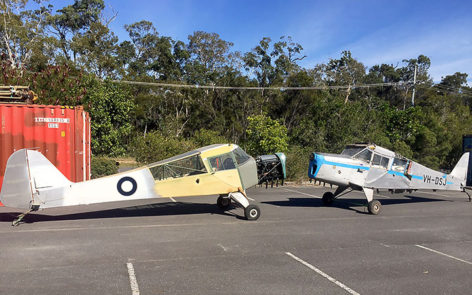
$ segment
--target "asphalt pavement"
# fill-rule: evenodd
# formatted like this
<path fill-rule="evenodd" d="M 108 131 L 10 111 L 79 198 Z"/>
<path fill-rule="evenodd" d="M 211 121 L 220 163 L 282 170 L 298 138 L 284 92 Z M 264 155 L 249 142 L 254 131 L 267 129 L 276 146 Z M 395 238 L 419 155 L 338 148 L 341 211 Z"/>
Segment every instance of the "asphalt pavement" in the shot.
<path fill-rule="evenodd" d="M 374 216 L 368 213 L 362 193 L 353 192 L 344 196 L 329 207 L 322 206 L 321 195 L 330 188 L 308 186 L 284 186 L 270 189 L 256 188 L 248 190 L 248 195 L 261 209 L 261 218 L 256 221 L 245 221 L 243 209 L 237 207 L 223 213 L 216 205 L 216 196 L 192 197 L 111 203 L 50 209 L 28 215 L 20 226 L 11 226 L 12 221 L 19 212 L 8 208 L 0 207 L 0 294 L 274 294 L 472 294 L 472 205 L 464 193 L 431 191 L 396 194 L 382 192 L 375 197 L 383 204 L 380 215 Z"/>

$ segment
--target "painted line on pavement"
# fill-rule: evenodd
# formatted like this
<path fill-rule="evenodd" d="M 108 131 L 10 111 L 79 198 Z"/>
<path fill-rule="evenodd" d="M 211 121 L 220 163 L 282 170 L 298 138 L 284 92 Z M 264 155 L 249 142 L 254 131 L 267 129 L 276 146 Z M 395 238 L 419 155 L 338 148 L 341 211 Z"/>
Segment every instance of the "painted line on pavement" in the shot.
<path fill-rule="evenodd" d="M 130 286 L 132 291 L 132 295 L 139 295 L 140 293 L 138 285 L 135 274 L 135 271 L 132 263 L 130 262 L 127 263 L 128 275 L 129 273 Z"/>
<path fill-rule="evenodd" d="M 172 197 L 168 197 L 174 202 L 176 202 L 176 200 Z"/>
<path fill-rule="evenodd" d="M 255 199 L 248 197 L 247 198 L 252 201 L 257 201 Z"/>
<path fill-rule="evenodd" d="M 472 262 L 461 259 L 436 250 L 420 245 L 416 244 L 415 246 L 416 246 L 423 249 L 430 251 L 434 253 L 442 255 L 452 259 L 472 265 Z"/>
<path fill-rule="evenodd" d="M 295 190 L 294 190 L 283 188 L 285 190 L 291 192 L 293 192 L 308 196 L 315 198 L 321 198 L 318 196 L 302 192 Z"/>
<path fill-rule="evenodd" d="M 334 278 L 325 273 L 319 269 L 301 259 L 289 252 L 285 252 L 287 255 L 319 274 L 335 284 L 349 293 L 355 295 L 360 295 L 359 293 L 353 290 L 345 285 Z"/>

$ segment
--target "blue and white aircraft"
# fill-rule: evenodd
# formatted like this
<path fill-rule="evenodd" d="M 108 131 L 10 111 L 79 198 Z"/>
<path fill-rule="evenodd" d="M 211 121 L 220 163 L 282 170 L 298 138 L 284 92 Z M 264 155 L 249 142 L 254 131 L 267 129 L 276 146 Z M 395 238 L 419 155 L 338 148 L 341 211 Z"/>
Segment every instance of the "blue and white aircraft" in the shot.
<path fill-rule="evenodd" d="M 469 153 L 464 153 L 450 174 L 444 173 L 430 169 L 420 164 L 399 155 L 392 151 L 373 144 L 354 144 L 346 147 L 341 154 L 312 153 L 310 157 L 308 176 L 316 181 L 337 185 L 335 192 L 326 192 L 321 199 L 325 205 L 330 205 L 337 198 L 353 190 L 363 191 L 367 199 L 369 213 L 376 215 L 380 213 L 381 205 L 379 201 L 373 199 L 374 190 L 388 190 L 396 192 L 410 191 L 422 189 L 427 190 L 440 190 L 465 191 L 469 159 Z"/>

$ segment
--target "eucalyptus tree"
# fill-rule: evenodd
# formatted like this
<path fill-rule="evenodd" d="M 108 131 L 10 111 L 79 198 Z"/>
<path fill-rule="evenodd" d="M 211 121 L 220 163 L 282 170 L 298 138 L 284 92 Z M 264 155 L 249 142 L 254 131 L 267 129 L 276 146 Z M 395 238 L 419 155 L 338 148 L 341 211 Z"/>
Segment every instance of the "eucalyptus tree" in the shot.
<path fill-rule="evenodd" d="M 45 31 L 46 20 L 51 11 L 51 5 L 43 6 L 41 0 L 37 2 L 34 9 L 27 9 L 28 0 L 5 0 L 0 2 L 0 51 L 5 55 L 10 67 L 17 68 L 22 68 L 39 60 L 46 62 L 45 57 L 50 49 L 48 45 L 47 38 Z"/>
<path fill-rule="evenodd" d="M 77 46 L 73 46 L 73 44 L 79 34 L 87 33 L 94 23 L 101 22 L 101 14 L 105 7 L 104 0 L 75 0 L 73 4 L 64 7 L 58 10 L 56 14 L 51 14 L 48 18 L 49 30 L 56 38 L 58 48 L 62 54 L 61 56 L 66 62 L 75 61 L 78 56 Z"/>

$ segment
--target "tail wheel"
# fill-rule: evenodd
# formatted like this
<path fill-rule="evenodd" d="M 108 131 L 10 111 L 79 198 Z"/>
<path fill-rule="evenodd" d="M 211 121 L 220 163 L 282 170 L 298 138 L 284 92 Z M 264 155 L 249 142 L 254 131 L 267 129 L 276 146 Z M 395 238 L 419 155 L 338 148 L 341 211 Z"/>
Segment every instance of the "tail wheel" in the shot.
<path fill-rule="evenodd" d="M 217 200 L 217 205 L 220 209 L 225 210 L 227 210 L 231 205 L 231 199 L 226 195 L 220 195 Z"/>
<path fill-rule="evenodd" d="M 260 210 L 258 206 L 256 205 L 249 205 L 249 206 L 245 208 L 245 216 L 247 220 L 257 220 L 260 216 Z"/>
<path fill-rule="evenodd" d="M 369 213 L 373 214 L 374 215 L 378 215 L 380 213 L 381 209 L 381 204 L 378 200 L 374 200 L 368 203 L 368 209 Z"/>
<path fill-rule="evenodd" d="M 334 194 L 331 192 L 326 192 L 323 194 L 322 201 L 325 205 L 331 205 L 334 201 L 335 197 L 334 199 Z"/>

